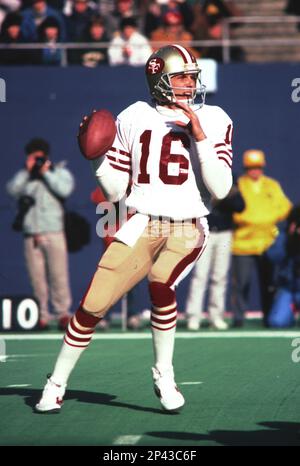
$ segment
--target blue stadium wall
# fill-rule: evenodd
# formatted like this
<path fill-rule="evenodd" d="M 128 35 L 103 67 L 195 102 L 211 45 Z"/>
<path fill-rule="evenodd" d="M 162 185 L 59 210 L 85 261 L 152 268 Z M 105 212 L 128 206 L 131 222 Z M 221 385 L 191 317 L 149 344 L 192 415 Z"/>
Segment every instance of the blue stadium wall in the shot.
<path fill-rule="evenodd" d="M 125 67 L 89 69 L 73 67 L 64 69 L 46 68 L 23 68 L 14 67 L 0 69 L 0 77 L 6 81 L 6 102 L 0 104 L 1 169 L 0 173 L 1 205 L 0 209 L 1 243 L 0 295 L 22 295 L 32 293 L 25 268 L 21 236 L 11 231 L 11 223 L 15 213 L 15 205 L 5 191 L 5 183 L 24 163 L 24 145 L 31 137 L 40 136 L 51 141 L 53 161 L 67 160 L 69 167 L 76 177 L 76 190 L 67 203 L 70 208 L 75 208 L 86 215 L 92 224 L 92 242 L 80 252 L 70 255 L 70 270 L 74 309 L 93 273 L 102 249 L 102 243 L 95 233 L 97 217 L 89 196 L 95 185 L 89 165 L 81 156 L 77 146 L 76 135 L 81 118 L 95 108 L 108 108 L 116 115 L 125 107 L 134 101 L 149 99 L 142 69 Z M 300 146 L 300 105 L 292 101 L 292 80 L 300 75 L 300 64 L 270 64 L 254 65 L 235 64 L 218 67 L 218 93 L 207 97 L 208 104 L 221 105 L 234 120 L 234 170 L 237 175 L 241 173 L 241 154 L 245 149 L 255 147 L 263 149 L 267 156 L 267 174 L 278 179 L 293 202 L 299 202 Z M 180 286 L 178 292 L 179 308 L 183 310 L 189 281 L 188 277 Z M 260 305 L 254 280 L 254 287 L 251 297 L 251 309 L 258 309 Z M 148 293 L 143 291 L 140 296 L 141 308 L 149 306 Z M 146 291 L 146 282 L 141 289 Z"/>

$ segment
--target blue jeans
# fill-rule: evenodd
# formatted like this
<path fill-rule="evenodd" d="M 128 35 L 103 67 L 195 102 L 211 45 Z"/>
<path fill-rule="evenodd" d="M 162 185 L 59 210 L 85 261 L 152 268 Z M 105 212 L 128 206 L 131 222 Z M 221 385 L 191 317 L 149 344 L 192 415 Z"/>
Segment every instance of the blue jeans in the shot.
<path fill-rule="evenodd" d="M 270 311 L 268 318 L 268 322 L 270 327 L 281 328 L 292 327 L 295 323 L 295 318 L 293 312 L 293 304 L 300 305 L 300 292 L 294 293 L 284 288 L 279 288 L 274 298 L 273 304 Z"/>

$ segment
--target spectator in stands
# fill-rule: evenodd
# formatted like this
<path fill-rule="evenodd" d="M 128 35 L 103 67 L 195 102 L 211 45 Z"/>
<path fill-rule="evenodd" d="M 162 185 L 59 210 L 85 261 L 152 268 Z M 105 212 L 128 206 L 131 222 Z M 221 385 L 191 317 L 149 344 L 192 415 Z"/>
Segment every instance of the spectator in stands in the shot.
<path fill-rule="evenodd" d="M 1 30 L 1 26 L 7 14 L 17 11 L 20 8 L 21 4 L 21 0 L 1 0 L 0 5 L 0 32 Z"/>
<path fill-rule="evenodd" d="M 194 7 L 195 17 L 191 30 L 193 31 L 195 40 L 221 40 L 223 35 L 223 19 L 242 15 L 239 9 L 233 1 L 215 0 L 205 0 L 203 5 L 197 5 Z M 222 47 L 218 45 L 214 47 L 200 48 L 203 57 L 214 59 L 219 62 L 223 61 Z M 244 53 L 242 49 L 237 46 L 230 47 L 230 57 L 232 61 L 244 61 Z"/>
<path fill-rule="evenodd" d="M 48 5 L 53 8 L 60 11 L 62 13 L 66 3 L 66 0 L 47 0 Z"/>
<path fill-rule="evenodd" d="M 71 301 L 69 282 L 67 250 L 64 229 L 64 209 L 61 201 L 70 195 L 74 186 L 73 175 L 61 164 L 54 165 L 49 158 L 50 147 L 47 141 L 35 138 L 28 142 L 25 147 L 26 159 L 25 168 L 19 170 L 7 184 L 7 190 L 10 195 L 17 199 L 19 207 L 19 211 L 13 226 L 15 230 L 23 232 L 24 238 L 24 248 L 26 263 L 34 294 L 39 302 L 40 312 L 40 321 L 39 325 L 41 329 L 46 329 L 51 318 L 48 307 L 49 294 L 55 312 L 59 322 L 59 328 L 63 329 L 67 326 Z"/>
<path fill-rule="evenodd" d="M 47 17 L 43 22 L 38 29 L 38 42 L 45 43 L 46 47 L 42 49 L 36 51 L 37 59 L 37 64 L 49 65 L 54 66 L 60 66 L 62 62 L 62 50 L 57 47 L 57 43 L 61 42 L 60 29 L 60 25 L 57 20 L 53 17 Z"/>
<path fill-rule="evenodd" d="M 169 0 L 167 1 L 162 3 L 162 13 L 164 17 L 167 13 L 174 13 L 178 14 L 179 13 L 181 15 L 184 27 L 187 30 L 189 30 L 193 22 L 193 12 L 191 8 L 186 0 Z"/>
<path fill-rule="evenodd" d="M 299 16 L 300 16 L 300 5 L 298 0 L 287 0 L 286 6 L 285 8 L 285 12 L 288 14 Z"/>
<path fill-rule="evenodd" d="M 155 30 L 163 26 L 163 20 L 167 13 L 175 13 L 175 15 L 180 15 L 184 27 L 188 32 L 193 22 L 193 11 L 188 2 L 184 0 L 169 0 L 165 1 L 155 0 L 150 0 L 147 7 L 144 12 L 144 31 L 147 37 L 150 37 L 151 33 Z"/>
<path fill-rule="evenodd" d="M 300 16 L 300 4 L 299 0 L 288 0 L 285 8 L 285 12 L 290 15 Z M 300 31 L 300 23 L 298 23 L 297 26 Z"/>
<path fill-rule="evenodd" d="M 115 1 L 107 0 L 99 0 L 97 1 L 98 5 L 99 13 L 102 17 L 112 14 L 115 9 Z"/>
<path fill-rule="evenodd" d="M 143 31 L 145 35 L 149 38 L 151 37 L 151 33 L 161 27 L 163 23 L 163 19 L 162 8 L 161 4 L 156 0 L 150 0 L 147 5 L 144 11 L 143 20 Z"/>
<path fill-rule="evenodd" d="M 135 0 L 117 0 L 115 1 L 116 5 L 116 9 L 118 13 L 120 20 L 131 17 L 137 12 Z"/>
<path fill-rule="evenodd" d="M 106 64 L 108 63 L 108 51 L 106 46 L 101 47 L 100 44 L 97 48 L 71 49 L 68 53 L 68 64 L 79 64 L 84 66 L 93 68 L 99 65 Z M 103 19 L 99 16 L 94 16 L 91 20 L 86 30 L 80 39 L 80 42 L 93 43 L 105 42 L 108 43 L 109 41 L 105 28 Z"/>
<path fill-rule="evenodd" d="M 196 58 L 201 57 L 198 51 L 192 47 L 188 45 L 193 39 L 193 35 L 184 28 L 183 19 L 182 15 L 178 12 L 173 12 L 169 11 L 171 12 L 167 12 L 163 19 L 163 26 L 152 32 L 151 37 L 151 41 L 157 42 L 155 45 L 155 49 L 166 45 L 170 43 L 175 43 L 184 45 Z"/>
<path fill-rule="evenodd" d="M 140 33 L 137 28 L 137 23 L 135 18 L 124 18 L 121 23 L 121 33 L 112 40 L 108 49 L 109 63 L 112 65 L 124 65 L 124 64 L 136 66 L 144 65 L 151 54 L 152 50 L 147 38 Z"/>
<path fill-rule="evenodd" d="M 21 0 L 22 5 L 20 9 L 23 10 L 24 10 L 32 6 L 32 0 Z"/>
<path fill-rule="evenodd" d="M 91 8 L 89 4 L 88 0 L 74 0 L 72 6 L 73 4 L 72 14 L 66 18 L 67 29 L 68 39 L 71 42 L 79 42 L 82 38 L 85 33 L 90 22 L 95 14 L 95 9 Z"/>
<path fill-rule="evenodd" d="M 21 31 L 22 16 L 18 13 L 9 13 L 2 24 L 2 27 L 0 35 L 0 43 L 9 44 L 19 44 L 24 43 L 24 38 Z M 32 63 L 30 52 L 28 50 L 12 49 L 0 49 L 0 65 L 24 65 Z"/>
<path fill-rule="evenodd" d="M 279 183 L 273 179 L 264 175 L 265 157 L 263 151 L 255 149 L 244 152 L 243 161 L 245 172 L 238 180 L 238 187 L 245 201 L 246 207 L 241 213 L 235 213 L 233 217 L 235 225 L 233 240 L 232 279 L 232 300 L 234 317 L 233 322 L 233 327 L 241 327 L 244 322 L 245 311 L 247 311 L 250 286 L 254 267 L 258 270 L 261 301 L 265 325 L 267 325 L 268 314 L 271 306 L 274 289 L 274 267 L 265 253 L 274 241 L 278 232 L 277 223 L 284 220 L 288 215 L 292 206 L 291 202 L 284 193 Z"/>
<path fill-rule="evenodd" d="M 300 310 L 300 203 L 291 210 L 288 218 L 275 241 L 266 253 L 275 266 L 277 271 L 275 279 L 276 292 L 268 318 L 268 323 L 270 327 L 282 328 L 294 326 L 295 322 L 295 313 L 296 309 Z"/>
<path fill-rule="evenodd" d="M 115 7 L 112 13 L 107 15 L 105 19 L 106 19 L 106 26 L 107 30 L 109 30 L 111 34 L 111 38 L 115 36 L 115 34 L 121 31 L 121 24 L 124 19 L 132 18 L 136 18 L 136 22 L 138 30 L 141 31 L 141 26 L 140 22 L 141 20 L 138 9 L 136 5 L 134 0 L 115 0 Z"/>
<path fill-rule="evenodd" d="M 127 302 L 127 328 L 129 329 L 136 330 L 140 329 L 141 325 L 140 307 L 139 300 L 139 295 L 138 291 L 142 285 L 139 283 L 132 289 L 128 292 L 126 296 Z M 109 225 L 105 224 L 103 234 L 104 232 L 103 241 L 106 249 L 111 243 L 114 239 L 113 235 L 120 227 L 120 222 L 119 203 L 113 203 L 115 204 L 108 203 L 111 207 L 115 209 L 116 214 L 115 219 L 115 224 L 111 225 L 113 232 L 109 232 Z M 93 203 L 97 204 L 107 201 L 103 192 L 99 186 L 91 193 L 91 199 Z M 99 323 L 100 328 L 106 330 L 110 325 L 111 314 L 107 314 Z"/>
<path fill-rule="evenodd" d="M 208 243 L 204 252 L 195 266 L 189 290 L 186 308 L 187 324 L 187 328 L 194 331 L 198 330 L 201 324 L 205 307 L 205 297 L 207 291 L 208 297 L 208 310 L 209 320 L 212 327 L 219 330 L 226 330 L 228 326 L 224 319 L 224 313 L 226 302 L 226 296 L 228 280 L 228 275 L 231 259 L 232 234 L 233 224 L 232 216 L 234 212 L 242 212 L 245 207 L 245 203 L 235 183 L 227 197 L 220 201 L 214 200 L 212 211 L 207 217 L 209 225 L 210 233 Z"/>
<path fill-rule="evenodd" d="M 24 36 L 27 42 L 36 42 L 38 39 L 38 29 L 45 19 L 49 17 L 55 18 L 59 25 L 60 29 L 60 37 L 63 42 L 66 38 L 66 30 L 64 20 L 62 14 L 58 11 L 48 6 L 46 0 L 32 0 L 32 6 L 22 11 L 23 20 L 21 29 Z"/>

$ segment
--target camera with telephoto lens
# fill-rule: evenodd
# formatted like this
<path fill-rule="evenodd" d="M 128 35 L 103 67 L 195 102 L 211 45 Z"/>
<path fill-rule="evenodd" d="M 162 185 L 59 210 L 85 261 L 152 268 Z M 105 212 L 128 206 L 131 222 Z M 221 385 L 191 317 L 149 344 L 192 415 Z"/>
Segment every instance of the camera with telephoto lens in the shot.
<path fill-rule="evenodd" d="M 34 166 L 33 167 L 31 171 L 31 178 L 38 178 L 41 176 L 40 171 L 41 167 L 43 166 L 47 159 L 46 157 L 42 156 L 40 157 L 36 157 Z"/>
<path fill-rule="evenodd" d="M 18 204 L 18 211 L 14 221 L 12 225 L 13 230 L 14 230 L 19 232 L 23 230 L 23 224 L 25 216 L 30 209 L 35 203 L 35 199 L 33 197 L 26 195 L 19 197 Z"/>

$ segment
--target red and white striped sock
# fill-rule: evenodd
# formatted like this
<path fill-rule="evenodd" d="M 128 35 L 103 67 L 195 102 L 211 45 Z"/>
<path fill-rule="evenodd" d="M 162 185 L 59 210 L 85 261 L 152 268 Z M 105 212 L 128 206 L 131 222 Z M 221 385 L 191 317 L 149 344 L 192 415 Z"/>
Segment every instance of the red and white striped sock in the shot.
<path fill-rule="evenodd" d="M 151 321 L 151 325 L 153 344 L 155 362 L 155 366 L 161 373 L 172 368 L 176 327 L 177 313 L 177 306 L 175 298 L 175 292 L 164 284 L 153 282 L 150 285 L 150 291 L 152 303 Z"/>
<path fill-rule="evenodd" d="M 55 365 L 51 378 L 54 382 L 61 385 L 65 385 L 72 371 L 84 350 L 87 348 L 91 340 L 96 326 L 100 319 L 87 313 L 80 307 L 70 321 L 65 335 L 63 344 Z"/>

